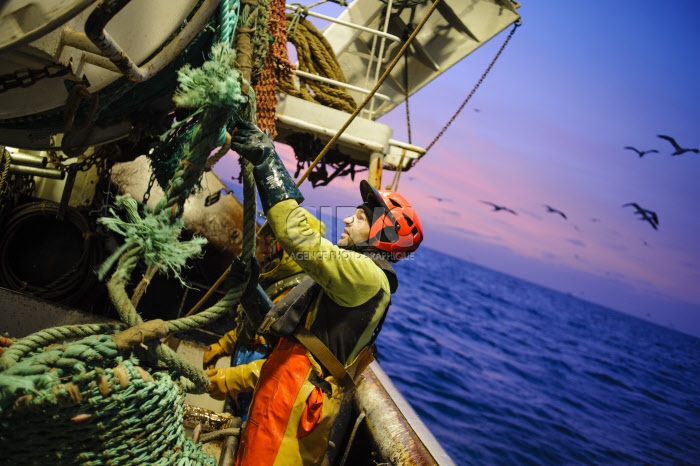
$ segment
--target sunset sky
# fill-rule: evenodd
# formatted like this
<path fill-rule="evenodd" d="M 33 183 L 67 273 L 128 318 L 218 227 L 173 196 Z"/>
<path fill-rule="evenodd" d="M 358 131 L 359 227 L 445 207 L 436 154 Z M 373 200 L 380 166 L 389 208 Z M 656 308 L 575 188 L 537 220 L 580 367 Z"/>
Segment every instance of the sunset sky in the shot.
<path fill-rule="evenodd" d="M 668 5 L 650 1 L 572 2 L 549 0 L 523 0 L 519 10 L 524 22 L 472 100 L 442 138 L 414 168 L 402 174 L 398 190 L 414 204 L 424 225 L 427 247 L 616 309 L 700 337 L 700 153 L 671 156 L 672 144 L 657 137 L 658 133 L 673 136 L 683 147 L 700 148 L 700 64 L 698 58 L 700 1 L 678 0 Z M 425 147 L 430 143 L 470 91 L 507 36 L 510 27 L 410 98 L 412 143 Z M 314 190 L 308 182 L 301 186 L 308 206 L 359 203 L 358 180 L 341 179 Z M 407 141 L 405 108 L 402 104 L 380 120 L 394 128 L 393 139 Z M 658 232 L 622 204 L 634 202 L 658 214 Z M 482 200 L 504 205 L 518 213 L 495 212 Z M 295 166 L 290 148 L 279 148 L 289 168 Z M 641 157 L 624 146 L 660 151 Z M 564 212 L 568 219 L 546 211 L 545 203 Z M 384 172 L 383 185 L 390 184 L 394 172 Z"/>

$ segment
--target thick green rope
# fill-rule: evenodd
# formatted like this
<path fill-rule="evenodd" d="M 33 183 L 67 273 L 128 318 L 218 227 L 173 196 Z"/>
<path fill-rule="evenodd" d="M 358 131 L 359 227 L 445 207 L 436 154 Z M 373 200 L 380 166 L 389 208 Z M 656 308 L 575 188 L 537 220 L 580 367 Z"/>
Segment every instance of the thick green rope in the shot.
<path fill-rule="evenodd" d="M 252 164 L 246 161 L 243 167 L 243 176 L 244 210 L 243 220 L 244 224 L 242 242 L 242 260 L 249 265 L 254 255 L 256 237 L 256 190 Z"/>
<path fill-rule="evenodd" d="M 209 59 L 201 68 L 193 69 L 186 66 L 178 74 L 180 87 L 173 98 L 179 107 L 196 109 L 195 114 L 197 121 L 193 129 L 191 141 L 186 141 L 184 151 L 185 156 L 167 188 L 163 197 L 154 209 L 155 215 L 167 208 L 171 208 L 171 218 L 180 217 L 185 202 L 195 184 L 202 175 L 206 161 L 214 148 L 223 144 L 227 122 L 239 113 L 240 107 L 246 100 L 240 89 L 240 74 L 235 67 L 235 53 L 226 42 L 214 45 Z"/>
<path fill-rule="evenodd" d="M 72 376 L 85 372 L 88 365 L 92 367 L 99 367 L 112 364 L 119 354 L 116 345 L 108 334 L 88 337 L 68 345 L 59 345 L 34 354 L 29 358 L 22 360 L 0 373 L 0 411 L 5 411 L 15 403 L 18 397 L 18 393 L 28 393 L 35 392 L 58 382 L 64 377 Z M 42 397 L 33 397 L 37 400 L 41 401 Z"/>
<path fill-rule="evenodd" d="M 94 336 L 36 354 L 0 374 L 0 448 L 4 459 L 10 459 L 17 464 L 63 464 L 100 465 L 142 464 L 163 465 L 215 465 L 214 459 L 206 454 L 185 435 L 183 424 L 184 394 L 168 374 L 158 372 L 151 374 L 138 367 L 138 360 L 116 357 L 117 349 L 110 336 Z"/>
<path fill-rule="evenodd" d="M 233 33 L 238 23 L 240 8 L 240 0 L 222 0 L 219 7 L 219 19 L 216 31 L 216 36 L 215 43 L 222 42 L 227 44 L 231 44 Z"/>
<path fill-rule="evenodd" d="M 209 388 L 209 379 L 203 371 L 181 358 L 167 346 L 162 344 L 157 339 L 145 343 L 147 350 L 144 356 L 149 364 L 162 364 L 174 370 L 191 382 L 183 381 L 185 391 L 195 393 L 207 393 Z M 107 284 L 110 297 L 115 308 L 119 312 L 121 320 L 131 327 L 141 324 L 142 320 L 133 305 L 126 291 L 126 285 L 131 272 L 137 263 L 137 257 L 126 254 L 122 257 L 116 271 Z"/>
<path fill-rule="evenodd" d="M 245 264 L 250 264 L 254 255 L 256 238 L 256 222 L 257 206 L 256 187 L 253 172 L 253 164 L 242 158 L 242 170 L 244 209 L 243 218 L 242 259 Z M 260 47 L 260 36 L 264 35 L 267 40 L 269 36 L 269 2 L 261 2 L 256 8 L 252 9 L 247 4 L 244 10 L 246 14 L 241 16 L 241 25 L 234 39 L 237 44 L 245 44 L 249 42 L 244 38 L 255 29 L 256 33 L 252 42 Z M 246 116 L 249 121 L 256 121 L 256 101 L 253 86 L 249 86 L 249 106 L 245 109 L 249 112 Z M 250 66 L 244 68 L 250 72 L 250 76 L 243 75 L 243 79 L 250 83 L 255 72 L 255 47 L 250 57 Z M 258 59 L 262 68 L 264 60 Z M 270 49 L 265 46 L 265 54 Z"/>
<path fill-rule="evenodd" d="M 48 328 L 30 335 L 14 342 L 14 344 L 5 350 L 0 361 L 0 370 L 5 370 L 13 366 L 28 354 L 55 343 L 64 341 L 69 339 L 80 338 L 92 335 L 101 334 L 109 334 L 118 332 L 127 328 L 127 325 L 120 323 L 97 323 L 93 324 L 72 325 Z"/>

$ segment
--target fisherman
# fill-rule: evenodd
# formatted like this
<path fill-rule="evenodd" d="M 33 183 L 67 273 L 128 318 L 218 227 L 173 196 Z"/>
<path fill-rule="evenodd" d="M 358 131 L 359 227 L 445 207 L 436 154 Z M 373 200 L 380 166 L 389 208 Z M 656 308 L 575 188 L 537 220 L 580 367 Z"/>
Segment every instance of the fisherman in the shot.
<path fill-rule="evenodd" d="M 252 373 L 257 373 L 264 361 L 248 364 L 267 356 L 271 350 L 265 337 L 257 333 L 257 327 L 262 322 L 252 323 L 243 306 L 239 305 L 236 327 L 225 334 L 215 343 L 206 348 L 203 358 L 203 365 L 213 380 L 216 376 L 229 378 L 228 386 L 246 386 Z M 261 271 L 257 281 L 272 302 L 276 303 L 308 276 L 302 269 L 282 248 L 276 240 L 268 223 L 257 234 L 255 257 Z M 245 418 L 250 401 L 250 392 L 243 392 L 235 399 L 237 406 L 236 415 Z M 237 369 L 229 371 L 218 371 L 212 368 L 220 357 L 233 355 L 231 363 L 232 367 L 241 366 Z M 309 212 L 305 211 L 306 219 L 313 230 L 318 231 L 321 236 L 325 236 L 325 224 L 319 220 Z M 224 378 L 217 384 L 213 384 L 212 398 L 224 400 L 228 394 L 227 390 L 215 390 L 220 384 L 223 388 L 227 383 Z M 231 271 L 242 277 L 243 270 Z M 241 267 L 246 265 L 241 262 Z"/>
<path fill-rule="evenodd" d="M 345 222 L 344 231 L 335 246 L 311 228 L 303 209 L 298 206 L 304 198 L 279 158 L 271 138 L 252 123 L 241 122 L 232 138 L 231 147 L 253 164 L 253 171 L 263 207 L 272 230 L 282 247 L 309 276 L 268 312 L 261 329 L 279 337 L 274 348 L 258 372 L 250 374 L 249 386 L 228 386 L 220 371 L 210 375 L 213 391 L 226 390 L 232 397 L 254 385 L 253 399 L 237 455 L 236 465 L 319 464 L 325 459 L 337 457 L 340 429 L 334 427 L 344 393 L 353 393 L 355 381 L 372 359 L 370 347 L 378 333 L 398 282 L 390 262 L 396 262 L 416 250 L 423 237 L 422 226 L 414 210 L 404 197 L 393 191 L 378 191 L 365 181 L 359 184 L 363 202 Z"/>

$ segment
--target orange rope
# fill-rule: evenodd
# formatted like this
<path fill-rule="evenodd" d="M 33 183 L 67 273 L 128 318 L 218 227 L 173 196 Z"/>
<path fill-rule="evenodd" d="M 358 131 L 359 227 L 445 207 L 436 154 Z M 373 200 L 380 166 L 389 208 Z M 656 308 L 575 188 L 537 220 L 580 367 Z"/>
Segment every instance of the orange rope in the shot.
<path fill-rule="evenodd" d="M 288 79 L 291 75 L 293 66 L 289 60 L 287 52 L 287 44 L 285 4 L 285 0 L 271 0 L 270 5 L 269 31 L 274 40 L 269 49 L 265 64 L 260 77 L 255 85 L 257 124 L 262 130 L 269 130 L 274 140 L 276 136 L 275 113 L 278 100 L 275 90 L 280 77 Z"/>

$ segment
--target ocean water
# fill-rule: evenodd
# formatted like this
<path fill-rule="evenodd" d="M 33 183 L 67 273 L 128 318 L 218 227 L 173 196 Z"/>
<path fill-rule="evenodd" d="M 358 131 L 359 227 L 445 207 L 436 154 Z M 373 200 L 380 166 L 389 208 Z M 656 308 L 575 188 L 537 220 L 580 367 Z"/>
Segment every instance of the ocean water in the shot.
<path fill-rule="evenodd" d="M 700 465 L 700 339 L 699 339 L 434 251 L 422 248 L 413 259 L 396 264 L 400 285 L 377 343 L 379 363 L 454 461 L 459 465 L 587 464 L 620 465 L 642 464 L 661 465 Z"/>

